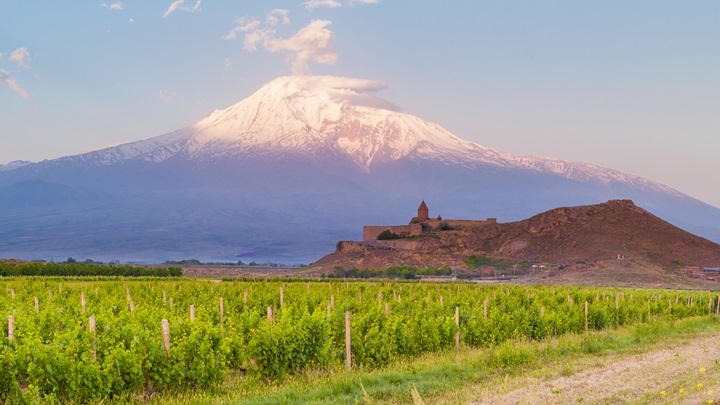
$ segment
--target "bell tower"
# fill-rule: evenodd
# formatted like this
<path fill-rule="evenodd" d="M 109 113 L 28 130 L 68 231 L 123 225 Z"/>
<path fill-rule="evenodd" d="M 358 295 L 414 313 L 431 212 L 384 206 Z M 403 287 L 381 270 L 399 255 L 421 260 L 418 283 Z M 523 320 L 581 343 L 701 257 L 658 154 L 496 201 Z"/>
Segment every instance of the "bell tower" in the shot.
<path fill-rule="evenodd" d="M 424 200 L 423 200 L 420 205 L 418 209 L 418 211 L 417 218 L 421 220 L 428 220 L 429 218 L 429 210 Z"/>

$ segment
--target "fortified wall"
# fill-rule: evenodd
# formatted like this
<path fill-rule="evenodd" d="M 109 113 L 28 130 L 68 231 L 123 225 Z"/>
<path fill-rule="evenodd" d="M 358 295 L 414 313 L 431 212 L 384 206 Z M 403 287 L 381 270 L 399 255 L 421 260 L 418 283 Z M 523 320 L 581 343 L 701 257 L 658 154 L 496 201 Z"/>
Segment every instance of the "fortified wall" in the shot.
<path fill-rule="evenodd" d="M 444 225 L 454 228 L 470 227 L 493 224 L 497 223 L 496 218 L 488 218 L 485 220 L 444 220 L 439 216 L 436 218 L 430 218 L 428 207 L 423 200 L 418 210 L 418 215 L 412 219 L 408 225 L 382 226 L 363 226 L 363 242 L 342 241 L 337 244 L 337 252 L 358 252 L 366 250 L 416 250 L 421 249 L 422 242 L 415 239 L 409 240 L 405 239 L 415 236 L 419 236 L 423 234 L 423 226 L 426 226 L 426 233 L 436 229 L 441 231 Z M 399 239 L 383 240 L 378 240 L 378 236 L 385 231 L 389 231 L 399 236 Z"/>
<path fill-rule="evenodd" d="M 422 225 L 418 223 L 400 226 L 363 226 L 363 240 L 366 241 L 377 240 L 378 235 L 384 231 L 388 230 L 402 237 L 420 236 L 422 232 Z"/>

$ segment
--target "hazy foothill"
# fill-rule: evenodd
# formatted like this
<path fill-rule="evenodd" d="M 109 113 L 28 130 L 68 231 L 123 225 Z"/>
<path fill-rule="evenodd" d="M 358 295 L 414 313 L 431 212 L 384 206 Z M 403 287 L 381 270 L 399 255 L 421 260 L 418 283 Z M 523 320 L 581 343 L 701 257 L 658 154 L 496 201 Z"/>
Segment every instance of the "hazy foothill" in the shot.
<path fill-rule="evenodd" d="M 470 2 L 405 4 L 386 0 L 325 0 L 226 3 L 208 0 L 127 1 L 95 4 L 7 4 L 0 47 L 0 235 L 0 404 L 418 404 L 581 403 L 691 404 L 720 402 L 720 210 L 714 189 L 717 116 L 708 106 L 717 105 L 717 5 L 701 2 L 689 7 L 670 3 L 568 4 L 553 9 L 544 4 Z"/>

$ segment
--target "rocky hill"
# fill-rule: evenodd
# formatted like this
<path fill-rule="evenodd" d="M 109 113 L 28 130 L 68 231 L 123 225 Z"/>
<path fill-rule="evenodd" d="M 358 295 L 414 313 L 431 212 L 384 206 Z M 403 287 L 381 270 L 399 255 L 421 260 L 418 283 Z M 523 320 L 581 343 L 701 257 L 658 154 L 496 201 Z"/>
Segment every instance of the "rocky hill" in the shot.
<path fill-rule="evenodd" d="M 335 252 L 316 262 L 312 267 L 313 271 L 330 273 L 337 268 L 382 268 L 399 265 L 410 265 L 420 267 L 435 267 L 450 266 L 459 272 L 479 275 L 538 274 L 557 276 L 594 270 L 616 273 L 632 284 L 633 275 L 640 279 L 649 274 L 658 277 L 675 274 L 682 276 L 689 275 L 688 268 L 720 267 L 720 245 L 682 230 L 657 217 L 628 200 L 612 200 L 601 204 L 553 209 L 522 221 L 458 226 L 450 230 L 433 229 L 419 237 L 413 238 L 413 249 L 390 249 L 374 246 L 376 242 L 342 246 Z"/>

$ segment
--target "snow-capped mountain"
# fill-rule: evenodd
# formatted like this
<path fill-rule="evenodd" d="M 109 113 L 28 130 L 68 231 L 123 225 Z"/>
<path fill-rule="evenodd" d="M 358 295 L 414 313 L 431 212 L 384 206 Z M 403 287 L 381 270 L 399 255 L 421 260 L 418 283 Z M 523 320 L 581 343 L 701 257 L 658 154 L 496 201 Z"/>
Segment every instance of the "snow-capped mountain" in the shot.
<path fill-rule="evenodd" d="M 95 151 L 78 157 L 108 166 L 124 160 L 137 159 L 157 163 L 178 156 L 190 159 L 202 160 L 244 156 L 270 155 L 281 156 L 292 154 L 309 158 L 330 154 L 348 158 L 362 170 L 369 172 L 373 166 L 403 159 L 431 160 L 470 167 L 488 165 L 506 168 L 524 168 L 542 172 L 560 174 L 572 180 L 632 183 L 674 194 L 673 189 L 640 177 L 593 165 L 556 159 L 530 156 L 517 157 L 459 138 L 438 125 L 398 111 L 395 105 L 367 93 L 386 87 L 383 83 L 367 80 L 326 76 L 288 76 L 275 79 L 247 98 L 223 110 L 216 110 L 194 125 L 165 135 Z"/>
<path fill-rule="evenodd" d="M 263 243 L 308 246 L 307 234 L 317 235 L 321 253 L 338 238 L 351 237 L 365 221 L 405 221 L 417 199 L 433 200 L 436 207 L 456 217 L 495 216 L 509 221 L 562 205 L 600 202 L 612 198 L 628 198 L 673 222 L 720 240 L 720 211 L 656 182 L 593 165 L 531 156 L 516 157 L 457 137 L 440 126 L 398 111 L 392 103 L 371 95 L 386 86 L 375 81 L 327 76 L 295 76 L 276 78 L 245 99 L 225 109 L 216 110 L 192 126 L 156 137 L 39 163 L 20 162 L 0 167 L 0 187 L 34 179 L 33 190 L 53 182 L 70 187 L 89 188 L 112 194 L 113 190 L 124 190 L 113 197 L 113 212 L 97 196 L 94 207 L 110 227 L 129 216 L 153 218 L 125 232 L 143 234 L 142 248 L 154 245 L 169 256 L 228 256 L 227 251 L 258 252 L 258 234 Z M 196 240 L 175 241 L 174 248 L 161 239 L 182 227 L 173 218 L 202 233 L 211 235 L 206 247 L 187 250 L 184 246 L 199 246 Z M 20 210 L 21 201 L 0 199 L 0 209 Z M 235 229 L 254 225 L 254 235 L 233 235 Z M 62 224 L 63 209 L 47 216 Z M 156 242 L 146 240 L 150 228 L 159 235 Z M 711 221 L 690 218 L 703 212 Z M 222 252 L 207 252 L 222 245 Z M 22 200 L 22 193 L 15 191 L 12 195 Z M 0 232 L 0 257 L 4 239 Z M 230 212 L 240 204 L 244 209 Z M 281 254 L 293 255 L 291 248 Z M 30 212 L 26 224 L 32 224 Z"/>

